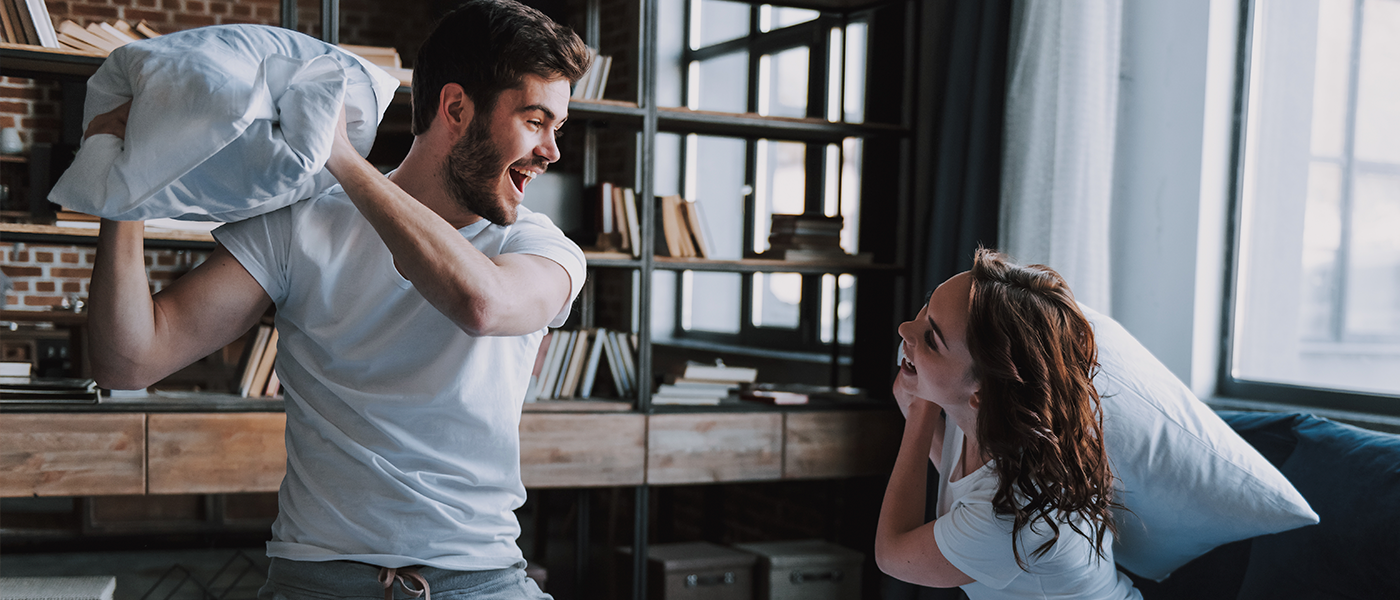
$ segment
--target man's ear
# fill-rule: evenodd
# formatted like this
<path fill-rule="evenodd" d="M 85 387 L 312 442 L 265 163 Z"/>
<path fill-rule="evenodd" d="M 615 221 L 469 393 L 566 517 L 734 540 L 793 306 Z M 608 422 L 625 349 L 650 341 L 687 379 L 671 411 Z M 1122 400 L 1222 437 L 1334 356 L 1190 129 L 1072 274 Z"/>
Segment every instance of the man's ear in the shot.
<path fill-rule="evenodd" d="M 462 134 L 475 116 L 475 105 L 458 83 L 448 83 L 441 88 L 438 106 L 438 113 L 435 120 L 446 126 L 453 134 L 454 138 Z"/>

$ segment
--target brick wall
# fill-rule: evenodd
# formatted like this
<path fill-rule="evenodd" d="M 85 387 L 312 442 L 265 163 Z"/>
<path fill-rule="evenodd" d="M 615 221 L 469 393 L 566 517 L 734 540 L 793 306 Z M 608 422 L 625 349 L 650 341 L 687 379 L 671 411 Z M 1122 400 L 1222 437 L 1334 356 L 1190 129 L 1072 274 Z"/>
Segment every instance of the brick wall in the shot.
<path fill-rule="evenodd" d="M 76 298 L 86 301 L 96 250 L 90 246 L 35 244 L 0 242 L 0 269 L 11 281 L 13 287 L 5 296 L 4 309 L 9 310 L 44 311 Z M 147 249 L 145 255 L 147 272 L 153 293 L 161 290 L 185 272 L 207 258 L 208 251 L 187 251 Z"/>

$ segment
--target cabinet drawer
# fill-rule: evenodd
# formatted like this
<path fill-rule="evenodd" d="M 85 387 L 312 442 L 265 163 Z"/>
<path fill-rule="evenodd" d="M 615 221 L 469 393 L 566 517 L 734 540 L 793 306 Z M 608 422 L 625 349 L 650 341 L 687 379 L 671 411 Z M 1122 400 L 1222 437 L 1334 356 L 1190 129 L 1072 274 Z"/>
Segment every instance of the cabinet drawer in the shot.
<path fill-rule="evenodd" d="M 284 439 L 285 415 L 281 413 L 195 414 L 149 414 L 149 494 L 224 493 L 277 491 L 285 472 L 286 453 Z"/>
<path fill-rule="evenodd" d="M 821 412 L 789 413 L 786 420 L 783 476 L 790 479 L 807 478 L 829 478 L 886 473 L 892 469 L 903 431 L 903 418 L 896 411 L 834 411 Z"/>
<path fill-rule="evenodd" d="M 145 414 L 7 414 L 0 417 L 0 494 L 6 497 L 25 496 L 68 496 L 114 494 L 141 494 L 145 492 Z"/>
<path fill-rule="evenodd" d="M 521 421 L 520 432 L 522 480 L 527 488 L 608 486 L 633 486 L 643 482 L 646 457 L 646 416 L 638 414 L 577 414 L 523 413 Z"/>
<path fill-rule="evenodd" d="M 686 414 L 652 415 L 649 422 L 648 445 L 647 483 L 655 485 L 736 481 L 775 480 L 781 477 L 782 414 L 776 413 L 741 413 L 711 414 Z"/>

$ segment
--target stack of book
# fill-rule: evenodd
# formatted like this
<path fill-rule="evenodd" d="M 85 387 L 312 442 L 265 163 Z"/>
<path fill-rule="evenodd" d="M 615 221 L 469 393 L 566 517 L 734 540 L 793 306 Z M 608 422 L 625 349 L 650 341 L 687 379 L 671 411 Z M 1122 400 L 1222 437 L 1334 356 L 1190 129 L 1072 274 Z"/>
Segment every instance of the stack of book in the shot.
<path fill-rule="evenodd" d="M 656 227 L 656 254 L 660 256 L 702 258 L 708 258 L 710 253 L 707 243 L 708 236 L 704 232 L 704 222 L 701 217 L 698 202 L 685 199 L 678 195 L 670 195 L 657 197 Z"/>
<path fill-rule="evenodd" d="M 850 255 L 841 247 L 840 236 L 843 225 L 842 216 L 773 214 L 771 218 L 771 229 L 769 239 L 769 249 L 763 257 L 792 261 L 844 261 L 869 262 L 872 256 L 867 253 Z"/>
<path fill-rule="evenodd" d="M 571 99 L 582 100 L 599 100 L 603 98 L 612 61 L 612 56 L 600 55 L 596 49 L 589 47 L 589 53 L 592 59 L 590 67 L 583 76 L 576 83 L 571 95 Z"/>
<path fill-rule="evenodd" d="M 112 51 L 131 42 L 156 37 L 162 35 L 143 20 L 134 24 L 119 20 L 111 22 L 93 22 L 84 27 L 70 20 L 63 20 L 57 27 L 57 40 L 62 48 L 103 56 L 107 56 Z"/>
<path fill-rule="evenodd" d="M 846 386 L 837 387 L 803 384 L 752 383 L 744 386 L 739 394 L 740 399 L 755 402 L 780 405 L 795 405 L 806 404 L 812 401 L 824 401 L 839 402 L 862 401 L 867 399 L 864 389 Z"/>
<path fill-rule="evenodd" d="M 58 37 L 44 0 L 0 0 L 0 40 L 7 43 L 40 46 L 50 48 L 61 48 Z"/>
<path fill-rule="evenodd" d="M 400 55 L 394 47 L 388 47 L 344 44 L 339 44 L 340 48 L 358 56 L 379 67 L 400 81 L 402 86 L 411 86 L 413 70 L 403 68 Z"/>
<path fill-rule="evenodd" d="M 602 367 L 606 364 L 606 374 L 611 377 L 613 388 L 619 397 L 632 397 L 636 386 L 636 339 L 632 335 L 602 328 L 579 330 L 555 330 L 548 333 L 542 342 L 532 375 L 531 385 L 525 401 L 577 398 L 583 399 L 592 398 L 600 389 L 597 384 L 602 381 Z"/>
<path fill-rule="evenodd" d="M 659 405 L 717 405 L 729 397 L 743 385 L 754 382 L 757 378 L 757 370 L 753 368 L 727 366 L 718 360 L 715 364 L 688 362 L 666 377 L 666 383 L 659 385 L 652 398 L 652 403 Z"/>
<path fill-rule="evenodd" d="M 260 323 L 245 341 L 245 345 L 243 353 L 241 374 L 237 391 L 240 396 L 245 398 L 280 397 L 281 393 L 280 381 L 274 368 L 278 341 L 278 332 L 271 323 Z"/>
<path fill-rule="evenodd" d="M 596 246 L 588 250 L 598 252 L 620 252 L 636 258 L 640 258 L 640 245 L 641 235 L 638 209 L 633 188 L 622 187 L 605 181 L 595 185 L 590 196 L 591 208 L 594 214 L 595 227 L 598 232 Z"/>

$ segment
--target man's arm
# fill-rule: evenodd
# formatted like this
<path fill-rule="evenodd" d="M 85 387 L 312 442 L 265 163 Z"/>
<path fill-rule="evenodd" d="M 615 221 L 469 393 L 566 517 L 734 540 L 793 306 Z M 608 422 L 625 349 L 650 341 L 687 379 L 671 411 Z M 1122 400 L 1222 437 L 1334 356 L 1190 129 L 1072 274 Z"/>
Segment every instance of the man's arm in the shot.
<path fill-rule="evenodd" d="M 564 307 L 570 296 L 571 282 L 568 272 L 556 262 L 536 255 L 505 254 L 489 259 L 447 222 L 385 177 L 355 151 L 342 131 L 338 131 L 328 168 L 392 252 L 396 268 L 436 308 L 469 334 L 480 336 L 520 335 L 543 329 Z"/>
<path fill-rule="evenodd" d="M 270 306 L 271 300 L 255 279 L 220 245 L 207 260 L 155 296 L 151 295 L 145 268 L 143 222 L 118 222 L 105 220 L 101 223 L 89 299 L 89 347 L 94 378 L 101 386 L 111 389 L 141 389 L 226 345 L 247 331 Z M 93 119 L 86 136 L 102 133 L 123 136 L 128 105 Z"/>

